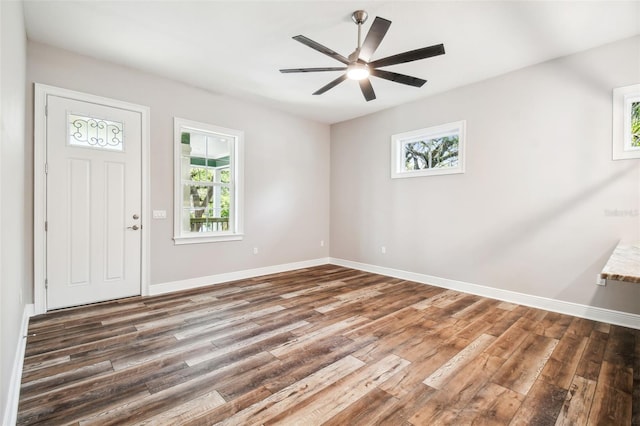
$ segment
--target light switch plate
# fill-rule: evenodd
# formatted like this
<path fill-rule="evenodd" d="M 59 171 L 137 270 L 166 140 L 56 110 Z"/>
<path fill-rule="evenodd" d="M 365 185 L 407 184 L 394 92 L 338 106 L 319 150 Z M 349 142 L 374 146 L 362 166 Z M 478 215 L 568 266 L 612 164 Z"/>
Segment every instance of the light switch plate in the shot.
<path fill-rule="evenodd" d="M 153 210 L 153 219 L 166 219 L 167 217 L 166 210 Z"/>

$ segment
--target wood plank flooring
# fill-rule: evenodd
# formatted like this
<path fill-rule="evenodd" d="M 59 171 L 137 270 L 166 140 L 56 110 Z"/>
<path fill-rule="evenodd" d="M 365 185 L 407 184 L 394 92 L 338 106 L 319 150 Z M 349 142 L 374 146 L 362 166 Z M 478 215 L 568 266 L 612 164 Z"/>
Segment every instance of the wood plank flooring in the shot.
<path fill-rule="evenodd" d="M 108 425 L 139 424 L 162 425 L 212 425 L 284 424 L 311 425 L 640 425 L 640 331 L 634 330 L 331 265 L 316 267 L 153 297 L 138 297 L 48 313 L 30 320 L 18 415 L 18 425 Z"/>

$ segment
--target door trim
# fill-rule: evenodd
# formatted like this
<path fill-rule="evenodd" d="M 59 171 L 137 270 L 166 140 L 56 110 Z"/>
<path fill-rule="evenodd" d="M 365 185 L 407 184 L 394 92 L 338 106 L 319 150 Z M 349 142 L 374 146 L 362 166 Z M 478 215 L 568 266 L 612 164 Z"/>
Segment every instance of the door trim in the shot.
<path fill-rule="evenodd" d="M 47 126 L 46 107 L 47 96 L 51 95 L 118 108 L 140 113 L 141 117 L 141 141 L 142 147 L 141 158 L 142 204 L 141 255 L 141 295 L 149 295 L 150 259 L 149 253 L 150 243 L 150 181 L 149 177 L 150 151 L 150 107 L 42 84 L 34 83 L 34 200 L 34 223 L 33 227 L 34 239 L 34 296 L 35 314 L 41 314 L 47 312 L 45 279 L 46 273 L 46 238 L 45 225 L 47 201 L 46 197 L 47 193 L 45 167 L 47 152 L 46 130 Z"/>

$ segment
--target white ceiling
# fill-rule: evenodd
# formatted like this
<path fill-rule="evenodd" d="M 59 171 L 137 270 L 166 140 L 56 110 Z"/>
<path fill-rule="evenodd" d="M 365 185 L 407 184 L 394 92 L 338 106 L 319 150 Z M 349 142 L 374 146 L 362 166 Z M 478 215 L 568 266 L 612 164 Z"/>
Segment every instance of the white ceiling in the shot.
<path fill-rule="evenodd" d="M 270 106 L 321 122 L 335 123 L 415 100 L 550 59 L 640 34 L 640 2 L 588 1 L 527 1 L 413 2 L 393 1 L 134 1 L 25 1 L 25 16 L 28 39 L 161 75 L 211 91 Z M 302 34 L 346 56 L 356 48 L 357 27 L 350 19 L 351 12 L 364 8 L 370 16 L 363 28 L 363 37 L 376 15 L 394 22 L 373 59 L 444 42 L 446 55 L 394 66 L 385 69 L 427 79 L 428 83 L 419 89 L 375 78 L 371 79 L 378 99 L 366 103 L 357 84 L 349 79 L 321 96 L 310 95 L 340 73 L 280 74 L 279 68 L 339 66 L 343 65 L 291 39 L 295 35 Z"/>

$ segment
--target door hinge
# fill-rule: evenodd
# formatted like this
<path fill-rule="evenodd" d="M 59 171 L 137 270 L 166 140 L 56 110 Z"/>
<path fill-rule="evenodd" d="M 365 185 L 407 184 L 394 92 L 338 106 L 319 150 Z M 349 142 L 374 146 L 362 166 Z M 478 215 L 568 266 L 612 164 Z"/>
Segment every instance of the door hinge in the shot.
<path fill-rule="evenodd" d="M 44 228 L 45 232 L 49 231 L 48 230 L 48 221 L 45 221 Z"/>
<path fill-rule="evenodd" d="M 48 175 L 48 163 L 45 163 L 44 170 L 46 175 L 47 173 Z"/>
<path fill-rule="evenodd" d="M 45 282 L 44 280 L 45 285 L 45 289 L 48 289 L 48 279 L 45 278 Z"/>

